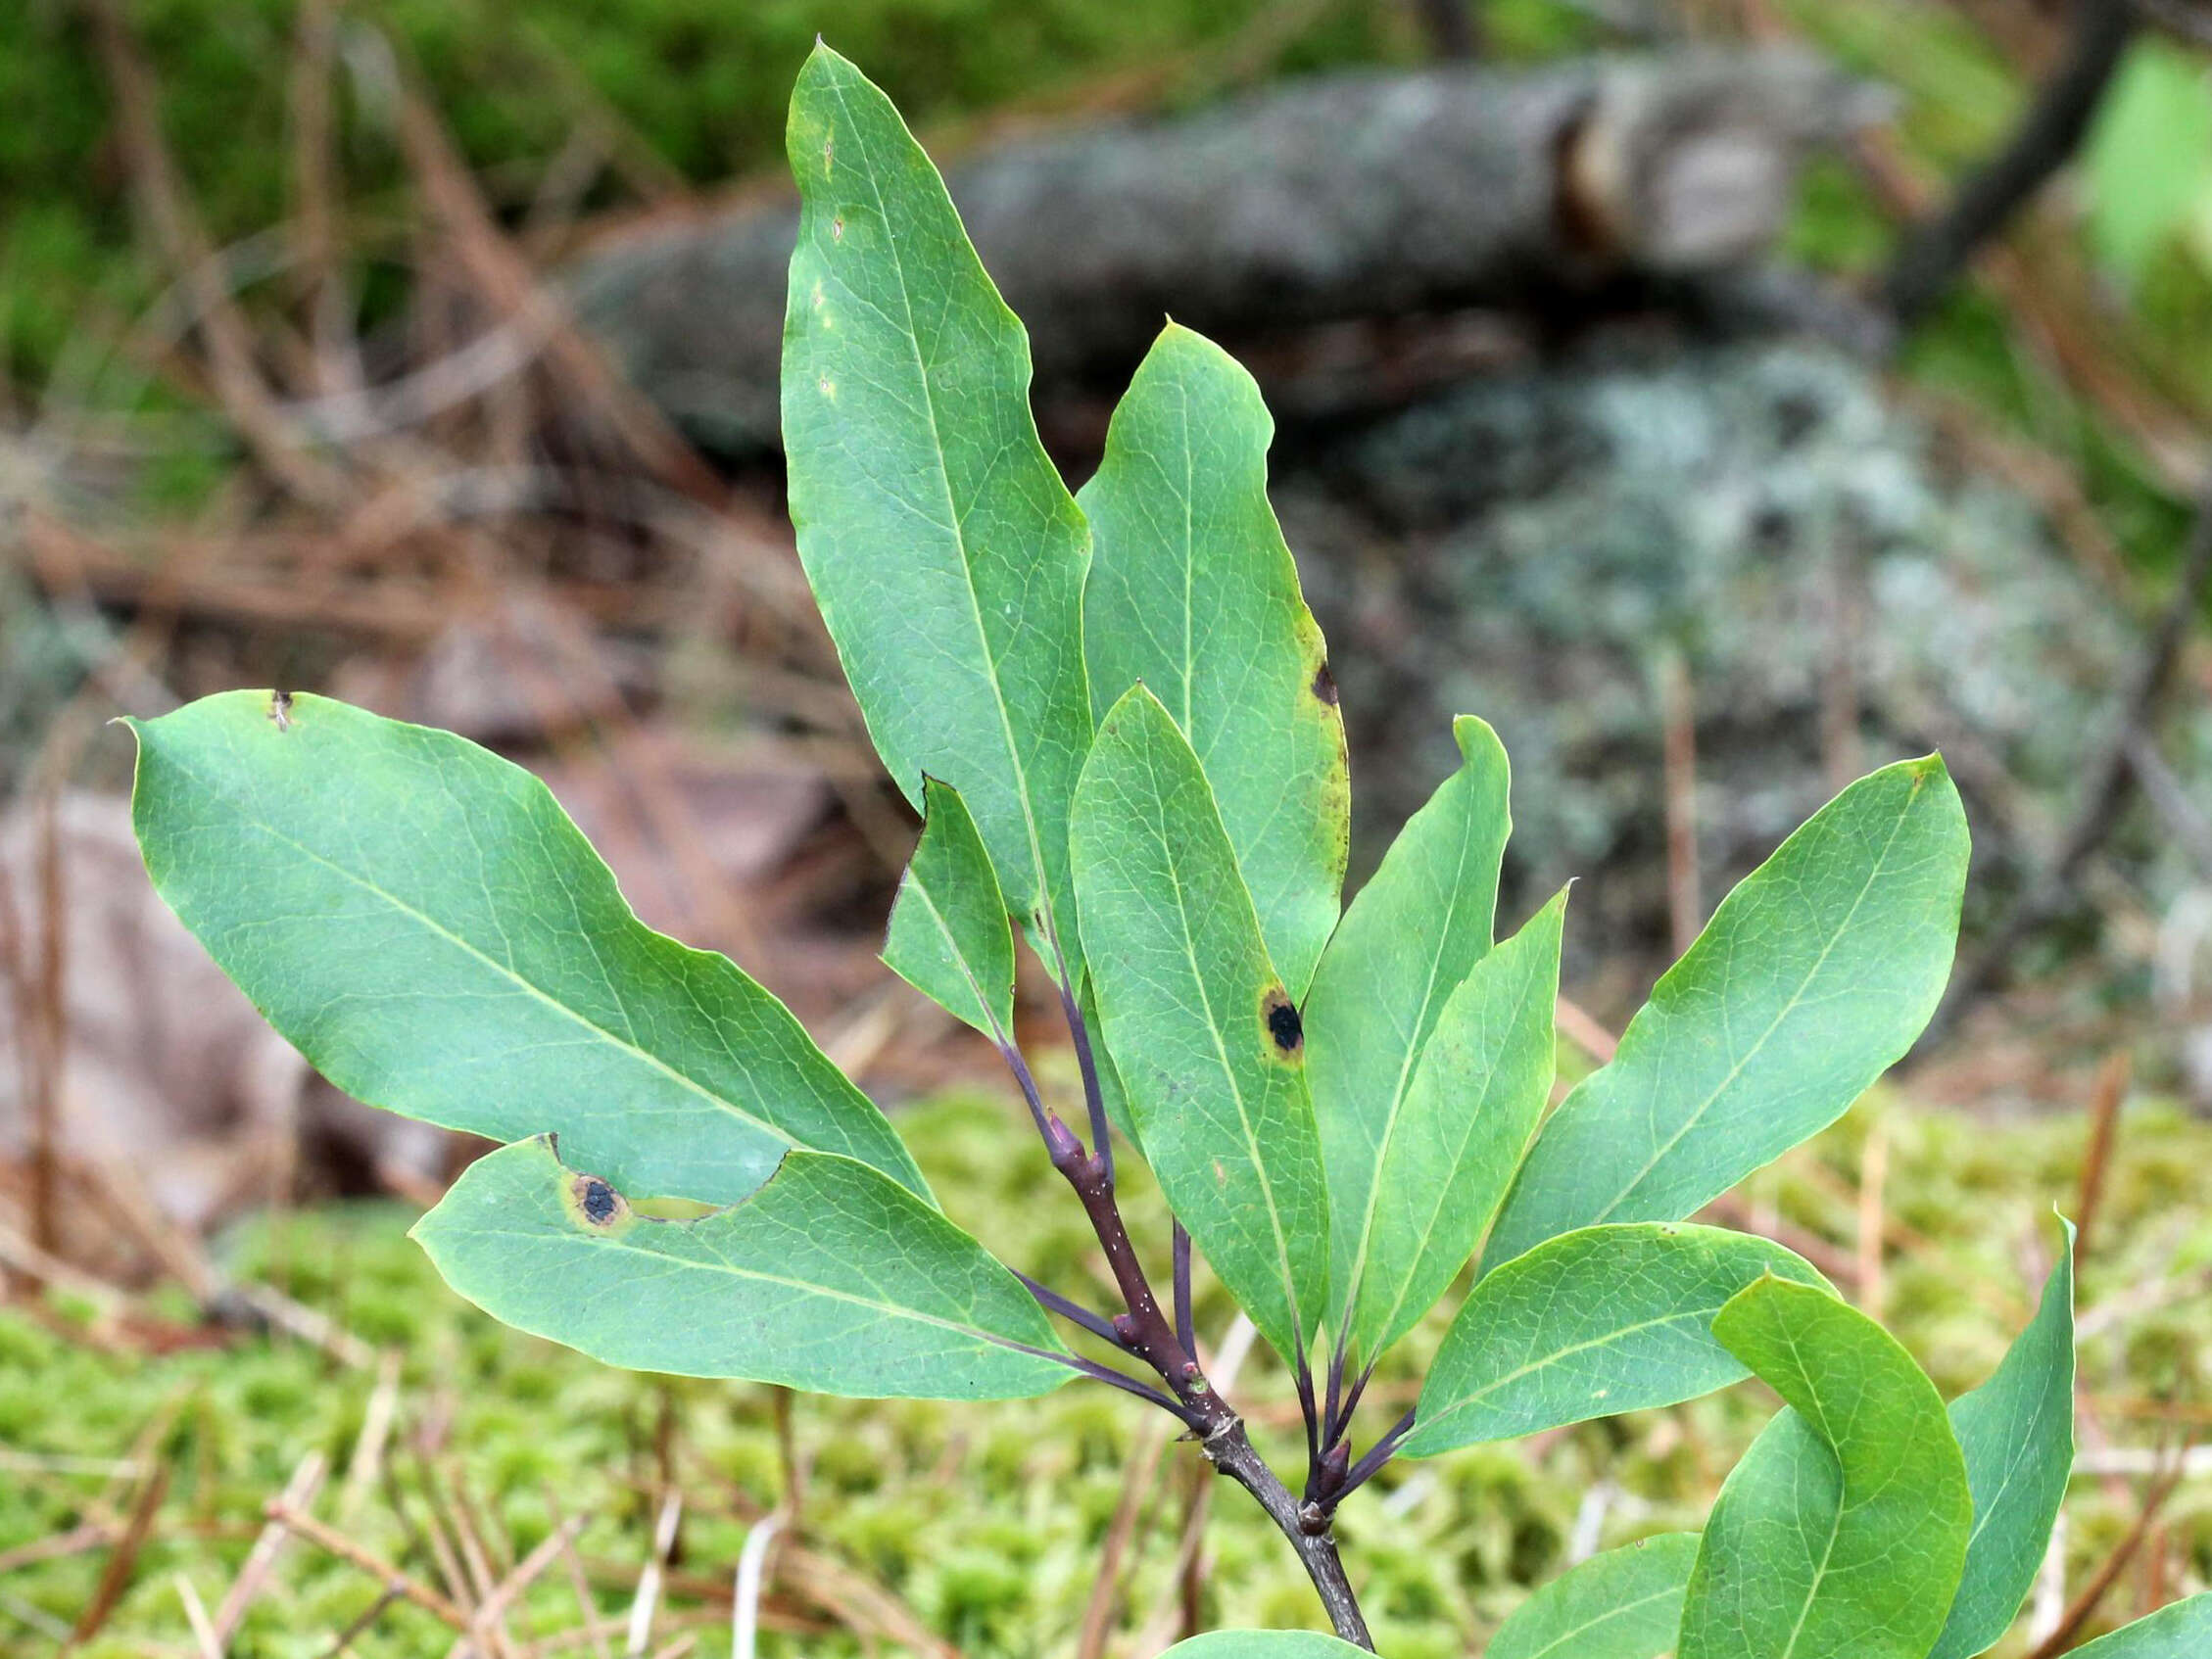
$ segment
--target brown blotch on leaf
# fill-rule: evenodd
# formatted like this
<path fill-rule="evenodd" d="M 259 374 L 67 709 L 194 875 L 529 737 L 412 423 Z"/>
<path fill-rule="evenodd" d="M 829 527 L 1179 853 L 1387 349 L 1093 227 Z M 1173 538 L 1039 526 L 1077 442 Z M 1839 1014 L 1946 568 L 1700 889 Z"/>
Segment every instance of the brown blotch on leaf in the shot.
<path fill-rule="evenodd" d="M 290 731 L 292 724 L 291 715 L 293 700 L 291 692 L 279 689 L 272 692 L 267 713 L 268 717 L 280 733 Z"/>
<path fill-rule="evenodd" d="M 1339 691 L 1330 667 L 1324 658 L 1317 670 L 1311 686 L 1312 693 L 1323 704 L 1334 707 L 1339 705 Z"/>
<path fill-rule="evenodd" d="M 1302 1059 L 1303 1031 L 1300 1014 L 1280 984 L 1270 988 L 1262 999 L 1262 1017 L 1269 1039 L 1278 1059 L 1295 1062 Z"/>
<path fill-rule="evenodd" d="M 571 1190 L 578 1213 L 587 1224 L 601 1229 L 610 1228 L 628 1213 L 628 1204 L 604 1179 L 591 1174 L 581 1174 L 574 1177 Z"/>

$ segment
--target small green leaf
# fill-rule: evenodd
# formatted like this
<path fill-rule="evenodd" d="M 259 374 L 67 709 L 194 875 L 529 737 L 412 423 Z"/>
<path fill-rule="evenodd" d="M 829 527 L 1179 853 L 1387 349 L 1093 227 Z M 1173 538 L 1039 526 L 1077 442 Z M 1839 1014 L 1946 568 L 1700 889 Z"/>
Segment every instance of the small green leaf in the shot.
<path fill-rule="evenodd" d="M 507 1146 L 476 1161 L 411 1232 L 455 1290 L 502 1322 L 576 1349 L 610 1365 L 680 1375 L 745 1379 L 856 1398 L 1018 1398 L 1050 1392 L 1074 1373 L 1049 1355 L 1063 1351 L 1031 1295 L 977 1243 L 903 1188 L 850 1159 L 793 1151 L 751 1198 L 690 1221 L 657 1220 L 639 1212 L 610 1182 L 563 1163 L 551 1136 Z"/>
<path fill-rule="evenodd" d="M 979 262 L 934 166 L 886 96 L 835 52 L 818 44 L 799 74 L 791 105 L 787 146 L 803 206 L 791 268 L 783 362 L 783 414 L 791 507 L 801 560 L 872 736 L 893 780 L 919 807 L 925 773 L 959 788 L 990 854 L 1007 901 L 1032 928 L 1051 927 L 1078 979 L 1081 962 L 1066 862 L 1067 810 L 1092 727 L 1082 657 L 1081 593 L 1088 553 L 1087 527 L 1039 442 L 1028 400 L 1031 366 L 1027 336 Z"/>
<path fill-rule="evenodd" d="M 898 974 L 965 1022 L 1003 1044 L 1011 1038 L 1016 968 L 1009 919 L 988 856 L 959 792 L 932 777 L 925 782 L 925 827 L 893 903 L 883 959 Z"/>
<path fill-rule="evenodd" d="M 2074 1454 L 2073 1398 L 2075 1364 L 2073 1302 L 2073 1226 L 2065 1222 L 2065 1252 L 2045 1283 L 2038 1312 L 1987 1383 L 1953 1402 L 1948 1413 L 1964 1456 L 1976 1512 L 1960 1588 L 1931 1659 L 1967 1659 L 1992 1647 L 2007 1631 L 2034 1583 L 2070 1478 Z"/>
<path fill-rule="evenodd" d="M 1973 1514 L 1963 1459 L 1933 1385 L 1905 1351 L 1874 1322 L 1822 1290 L 1768 1278 L 1741 1292 L 1714 1321 L 1714 1335 L 1788 1402 L 1728 1478 L 1710 1513 L 1685 1602 L 1677 1659 L 1925 1659 L 1942 1627 L 1961 1573 Z"/>
<path fill-rule="evenodd" d="M 1332 1635 L 1303 1631 L 1226 1631 L 1208 1634 L 1186 1639 L 1166 1650 L 1160 1659 L 1357 1659 L 1366 1651 Z"/>
<path fill-rule="evenodd" d="M 1684 1594 L 1700 1542 L 1695 1533 L 1658 1536 L 1588 1559 L 1537 1590 L 1505 1621 L 1483 1651 L 1483 1659 L 1656 1659 L 1671 1649 L 1678 1629 Z"/>
<path fill-rule="evenodd" d="M 2212 1650 L 2212 1593 L 2201 1593 L 2171 1605 L 2073 1651 L 2068 1659 L 2201 1659 Z"/>
<path fill-rule="evenodd" d="M 1499 866 L 1510 830 L 1508 762 L 1494 732 L 1481 720 L 1463 715 L 1453 725 L 1464 763 L 1406 824 L 1374 874 L 1352 902 L 1321 960 L 1304 1009 L 1314 1104 L 1324 1150 L 1335 1228 L 1330 1321 L 1340 1329 L 1365 1273 L 1361 1258 L 1372 1256 L 1380 1158 L 1412 1089 L 1423 1049 L 1453 993 L 1491 948 Z"/>
<path fill-rule="evenodd" d="M 1387 1124 L 1367 1196 L 1365 1257 L 1356 1260 L 1351 1353 L 1372 1360 L 1414 1327 L 1471 1256 L 1521 1159 L 1548 1100 L 1557 1067 L 1554 1020 L 1565 895 L 1563 890 L 1514 936 L 1480 958 L 1447 1002 L 1424 1048 L 1400 1112 Z"/>
<path fill-rule="evenodd" d="M 1099 719 L 1134 684 L 1145 683 L 1176 719 L 1201 760 L 1259 916 L 1263 937 L 1293 1000 L 1301 1000 L 1338 917 L 1349 835 L 1349 790 L 1344 731 L 1322 636 L 1303 599 L 1295 564 L 1268 499 L 1266 457 L 1274 427 L 1253 378 L 1218 346 L 1172 322 L 1159 336 L 1113 415 L 1100 469 L 1077 498 L 1092 528 L 1093 553 L 1082 603 L 1091 704 Z"/>
<path fill-rule="evenodd" d="M 1418 1456 L 1695 1398 L 1742 1379 L 1746 1367 L 1714 1339 L 1712 1320 L 1733 1296 L 1769 1274 L 1811 1285 L 1824 1284 L 1816 1270 L 1780 1245 L 1750 1235 L 1681 1222 L 1600 1225 L 1556 1237 L 1481 1280 L 1453 1321 L 1427 1376 L 1404 1454 Z"/>
<path fill-rule="evenodd" d="M 1286 1359 L 1302 1353 L 1326 1303 L 1329 1221 L 1298 1014 L 1270 964 L 1253 908 L 1197 757 L 1159 699 L 1140 686 L 1123 696 L 1103 721 L 1077 791 L 1072 835 L 1074 865 L 1107 1044 L 1130 1101 L 1145 1153 L 1165 1195 L 1226 1286 Z"/>
<path fill-rule="evenodd" d="M 1951 967 L 1969 842 L 1957 792 L 1937 756 L 1882 768 L 1842 791 L 1735 889 L 1627 1027 L 1613 1061 L 1580 1084 L 1548 1121 L 1521 1169 L 1484 1255 L 1486 1271 L 1560 1233 L 1596 1223 L 1686 1217 L 1749 1174 L 1834 1120 L 1909 1048 L 1935 1010 Z"/>
<path fill-rule="evenodd" d="M 506 1142 L 552 1128 L 584 1164 L 636 1191 L 721 1203 L 751 1193 L 793 1145 L 848 1155 L 924 1193 L 923 1179 L 882 1114 L 826 1059 L 784 1006 L 723 957 L 689 949 L 644 926 L 627 907 L 610 873 L 537 778 L 466 740 L 303 693 L 278 712 L 267 691 L 221 693 L 133 728 L 140 745 L 133 822 L 157 890 L 281 1034 L 340 1089 L 386 1110 Z"/>
<path fill-rule="evenodd" d="M 2203 208 L 2212 188 L 2212 79 L 2200 58 L 2179 46 L 2145 34 L 2129 49 L 2103 100 L 2083 150 L 2089 187 L 2088 230 L 2098 255 L 2128 283 L 2140 283 L 2156 256 Z"/>

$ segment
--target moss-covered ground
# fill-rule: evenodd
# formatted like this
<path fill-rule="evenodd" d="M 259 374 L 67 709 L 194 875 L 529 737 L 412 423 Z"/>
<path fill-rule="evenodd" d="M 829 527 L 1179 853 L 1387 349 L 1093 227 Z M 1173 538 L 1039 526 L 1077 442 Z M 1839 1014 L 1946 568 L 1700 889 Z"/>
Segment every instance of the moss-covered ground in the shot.
<path fill-rule="evenodd" d="M 620 1374 L 493 1324 L 448 1293 L 405 1235 L 407 1211 L 376 1204 L 245 1225 L 227 1245 L 236 1271 L 272 1276 L 396 1359 L 398 1420 L 376 1480 L 347 1480 L 380 1378 L 293 1341 L 253 1338 L 157 1354 L 108 1347 L 73 1329 L 84 1310 L 0 1311 L 0 1557 L 135 1506 L 139 1478 L 111 1461 L 162 1462 L 168 1473 L 146 1541 L 89 1656 L 192 1652 L 179 1577 L 213 1608 L 247 1558 L 267 1501 L 312 1451 L 333 1469 L 313 1514 L 433 1587 L 442 1549 L 457 1557 L 465 1597 L 472 1536 L 493 1578 L 550 1535 L 556 1513 L 586 1518 L 577 1546 L 606 1619 L 624 1618 L 669 1484 L 686 1499 L 652 1652 L 693 1635 L 706 1652 L 728 1643 L 728 1584 L 749 1526 L 788 1494 L 779 1400 L 763 1388 Z M 762 1651 L 825 1656 L 912 1650 L 896 1636 L 908 1618 L 975 1659 L 1050 1659 L 1075 1653 L 1102 1550 L 1153 1417 L 1139 1402 L 1082 1384 L 1043 1399 L 995 1406 L 789 1399 L 789 1442 L 801 1474 L 802 1562 L 777 1576 Z M 1573 1549 L 1698 1524 L 1717 1483 L 1773 1404 L 1755 1384 L 1699 1402 L 1388 1469 L 1342 1516 L 1342 1539 L 1386 1652 L 1403 1659 L 1465 1654 Z M 1840 1263 L 1862 1261 L 1860 1166 L 1870 1134 L 1884 1141 L 1882 1301 L 1887 1317 L 1949 1395 L 1981 1381 L 2025 1314 L 2053 1241 L 2052 1206 L 2075 1209 L 2085 1130 L 2076 1119 L 1996 1125 L 1918 1111 L 1887 1093 L 1748 1186 L 1751 1212 L 1834 1245 Z M 2204 1424 L 2202 1380 L 2212 1364 L 2211 1125 L 2148 1104 L 2125 1115 L 2083 1272 L 2085 1450 L 2158 1449 Z M 1008 1102 L 978 1094 L 916 1107 L 902 1118 L 948 1208 L 1002 1254 L 1097 1304 L 1105 1301 L 1085 1233 Z M 1195 1607 L 1207 1624 L 1305 1625 L 1317 1609 L 1288 1551 L 1239 1493 L 1214 1493 Z M 324 1550 L 294 1541 L 250 1608 L 230 1652 L 242 1658 L 321 1655 L 380 1597 L 375 1579 Z M 1178 1546 L 1201 1467 L 1193 1447 L 1176 1444 L 1137 1491 L 1113 1650 L 1178 1628 Z M 115 1552 L 104 1545 L 0 1573 L 0 1652 L 35 1654 L 96 1599 Z M 2105 1603 L 2114 1614 L 2212 1576 L 2212 1493 L 2187 1481 Z M 2144 1482 L 2083 1475 L 2069 1499 L 2067 1589 L 2079 1590 L 2130 1530 Z M 1296 1455 L 1295 1410 L 1280 1369 L 1255 1355 L 1236 1391 L 1273 1453 Z M 577 1630 L 582 1615 L 569 1572 L 542 1576 L 507 1618 L 517 1643 Z M 452 1633 L 403 1599 L 353 1639 L 361 1656 L 443 1652 Z M 1403 1407 L 1458 1292 L 1374 1383 L 1370 1434 Z M 1158 1201 L 1139 1186 L 1130 1203 L 1140 1237 L 1161 1237 Z M 1201 1328 L 1219 1332 L 1229 1312 L 1217 1294 L 1201 1294 Z"/>

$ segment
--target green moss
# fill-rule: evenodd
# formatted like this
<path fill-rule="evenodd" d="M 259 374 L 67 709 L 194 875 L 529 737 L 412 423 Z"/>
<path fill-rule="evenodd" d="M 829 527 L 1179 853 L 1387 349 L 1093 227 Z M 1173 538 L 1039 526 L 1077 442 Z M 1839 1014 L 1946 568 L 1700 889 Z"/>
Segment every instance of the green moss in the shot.
<path fill-rule="evenodd" d="M 374 65 L 378 36 L 419 74 L 465 161 L 489 181 L 503 210 L 526 207 L 538 172 L 581 129 L 609 112 L 622 131 L 615 166 L 700 184 L 778 166 L 790 82 L 818 32 L 864 65 L 917 124 L 938 122 L 1017 100 L 1051 102 L 1056 89 L 1142 66 L 1175 65 L 1252 23 L 1264 0 L 367 0 L 344 8 L 339 23 L 354 62 Z M 0 366 L 34 384 L 46 376 L 69 339 L 96 316 L 111 324 L 144 310 L 162 282 L 133 240 L 129 179 L 111 128 L 109 89 L 81 11 L 37 0 L 0 0 L 0 96 L 11 116 L 0 127 L 0 200 L 8 204 L 8 235 L 0 241 Z M 283 222 L 291 211 L 295 158 L 287 89 L 297 31 L 296 0 L 129 0 L 128 13 L 159 84 L 161 126 L 213 240 L 224 246 Z M 356 231 L 373 249 L 395 216 L 372 208 L 407 182 L 381 88 L 341 66 L 332 96 Z M 1337 6 L 1278 49 L 1286 68 L 1375 55 L 1384 40 L 1367 7 Z M 363 301 L 370 320 L 391 314 L 406 295 L 393 267 L 377 264 Z M 602 178 L 601 201 L 621 189 Z"/>

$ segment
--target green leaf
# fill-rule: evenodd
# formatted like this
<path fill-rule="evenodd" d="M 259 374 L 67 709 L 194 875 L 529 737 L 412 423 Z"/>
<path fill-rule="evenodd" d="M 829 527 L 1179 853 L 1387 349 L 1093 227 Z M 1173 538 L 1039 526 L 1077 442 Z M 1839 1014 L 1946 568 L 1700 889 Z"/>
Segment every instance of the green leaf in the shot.
<path fill-rule="evenodd" d="M 1959 1580 L 1973 1512 L 1964 1463 L 1935 1388 L 1903 1350 L 1874 1322 L 1822 1290 L 1769 1278 L 1739 1293 L 1714 1321 L 1714 1335 L 1788 1402 L 1731 1474 L 1711 1511 L 1685 1603 L 1677 1659 L 1925 1659 L 1938 1635 Z"/>
<path fill-rule="evenodd" d="M 1046 1394 L 1074 1374 L 1050 1355 L 1064 1351 L 1030 1294 L 977 1243 L 903 1188 L 850 1159 L 793 1150 L 759 1191 L 737 1205 L 679 1222 L 643 1215 L 604 1178 L 562 1162 L 553 1136 L 542 1136 L 504 1148 L 475 1161 L 412 1232 L 453 1289 L 502 1322 L 622 1367 L 680 1375 L 755 1380 L 830 1394 L 868 1398 L 1004 1398 Z"/>
<path fill-rule="evenodd" d="M 2074 1456 L 2073 1417 L 2075 1361 L 2073 1301 L 2073 1226 L 2064 1222 L 2065 1252 L 2045 1283 L 2038 1312 L 1987 1383 L 1953 1402 L 1948 1415 L 1964 1455 L 1975 1514 L 1962 1581 L 1932 1659 L 1966 1659 L 1989 1649 L 2005 1634 L 2032 1587 L 2068 1484 Z"/>
<path fill-rule="evenodd" d="M 1444 1006 L 1404 1099 L 1372 1157 L 1373 1176 L 1366 1194 L 1364 1255 L 1355 1257 L 1351 1348 L 1353 1355 L 1372 1360 L 1414 1327 L 1471 1256 L 1521 1159 L 1548 1100 L 1556 1069 L 1554 1019 L 1565 895 L 1563 890 L 1518 932 L 1478 961 Z"/>
<path fill-rule="evenodd" d="M 1298 1017 L 1269 960 L 1255 914 L 1196 754 L 1157 698 L 1142 686 L 1128 691 L 1103 720 L 1077 791 L 1072 837 L 1075 872 L 1107 1043 L 1134 1114 L 1143 1149 L 1167 1198 L 1225 1284 L 1279 1352 L 1295 1359 L 1315 1331 L 1326 1299 L 1329 1221 Z"/>
<path fill-rule="evenodd" d="M 1453 725 L 1464 763 L 1406 824 L 1374 874 L 1353 900 L 1322 958 L 1304 1008 L 1315 1112 L 1324 1150 L 1331 1207 L 1336 1218 L 1330 1324 L 1341 1329 L 1366 1272 L 1380 1198 L 1377 1171 L 1413 1087 L 1423 1049 L 1454 992 L 1491 948 L 1498 875 L 1508 833 L 1510 768 L 1494 731 L 1479 719 L 1463 715 Z"/>
<path fill-rule="evenodd" d="M 1051 928 L 1075 977 L 1082 966 L 1065 855 L 1069 799 L 1092 731 L 1080 621 L 1088 529 L 1038 440 L 1027 395 L 1031 372 L 1027 336 L 980 264 L 935 168 L 887 98 L 841 56 L 818 44 L 798 76 L 791 107 L 787 146 L 803 201 L 797 245 L 791 265 L 783 368 L 783 415 L 791 507 L 801 560 L 872 736 L 892 778 L 919 807 L 925 772 L 959 789 L 991 855 L 1006 900 L 1034 931 Z"/>
<path fill-rule="evenodd" d="M 1746 1368 L 1713 1337 L 1713 1318 L 1741 1290 L 1770 1274 L 1814 1286 L 1824 1284 L 1816 1270 L 1780 1245 L 1750 1235 L 1681 1222 L 1602 1225 L 1556 1237 L 1481 1280 L 1455 1318 L 1426 1378 L 1404 1454 L 1418 1456 L 1695 1398 L 1742 1379 Z"/>
<path fill-rule="evenodd" d="M 958 1018 L 1002 1044 L 1011 1039 L 1016 968 L 1008 916 L 988 855 L 959 792 L 933 777 L 925 781 L 926 825 L 892 906 L 883 959 L 893 971 Z"/>
<path fill-rule="evenodd" d="M 2145 35 L 2131 46 L 2103 101 L 2083 151 L 2090 189 L 2089 234 L 2099 256 L 2128 283 L 2140 283 L 2156 257 L 2203 207 L 2212 189 L 2212 80 L 2199 57 L 2168 42 Z"/>
<path fill-rule="evenodd" d="M 1506 1620 L 1483 1651 L 1483 1659 L 1654 1659 L 1673 1648 L 1684 1595 L 1700 1542 L 1695 1533 L 1659 1536 L 1591 1557 L 1535 1592 Z"/>
<path fill-rule="evenodd" d="M 1160 1659 L 1343 1659 L 1364 1654 L 1364 1650 L 1333 1635 L 1304 1631 L 1230 1631 L 1206 1634 L 1175 1644 Z"/>
<path fill-rule="evenodd" d="M 721 956 L 691 950 L 644 926 L 624 903 L 613 877 L 538 779 L 466 740 L 303 693 L 278 715 L 266 691 L 215 695 L 134 729 L 140 747 L 133 820 L 155 887 L 273 1025 L 338 1087 L 374 1106 L 505 1142 L 551 1129 L 590 1167 L 634 1190 L 710 1202 L 732 1202 L 757 1188 L 793 1145 L 849 1155 L 924 1194 L 922 1177 L 882 1114 L 833 1066 L 782 1004 Z"/>
<path fill-rule="evenodd" d="M 1566 1230 L 1605 1221 L 1668 1220 L 1691 1214 L 1750 1173 L 1833 1121 L 1912 1044 L 1935 1010 L 1950 969 L 1969 848 L 1963 809 L 1938 756 L 1887 767 L 1850 785 L 1734 890 L 1626 1028 L 1614 1060 L 1579 1085 L 1549 1120 L 1520 1171 L 1484 1255 L 1487 1270 Z"/>
<path fill-rule="evenodd" d="M 2176 1603 L 2073 1651 L 2069 1659 L 2199 1659 L 2212 1650 L 2212 1593 L 2202 1593 Z"/>
<path fill-rule="evenodd" d="M 1268 499 L 1266 458 L 1274 427 L 1252 377 L 1219 347 L 1172 322 L 1159 336 L 1114 413 L 1100 469 L 1077 498 L 1091 526 L 1094 552 L 1083 597 L 1084 638 L 1093 711 L 1100 717 L 1134 684 L 1145 683 L 1173 714 L 1201 760 L 1256 908 L 1268 949 L 1294 1001 L 1303 997 L 1324 944 L 1337 924 L 1348 844 L 1350 800 L 1344 731 L 1322 636 L 1303 599 L 1295 564 Z"/>

